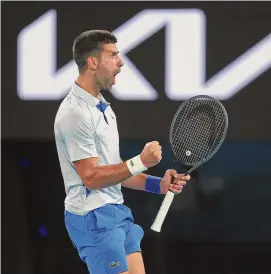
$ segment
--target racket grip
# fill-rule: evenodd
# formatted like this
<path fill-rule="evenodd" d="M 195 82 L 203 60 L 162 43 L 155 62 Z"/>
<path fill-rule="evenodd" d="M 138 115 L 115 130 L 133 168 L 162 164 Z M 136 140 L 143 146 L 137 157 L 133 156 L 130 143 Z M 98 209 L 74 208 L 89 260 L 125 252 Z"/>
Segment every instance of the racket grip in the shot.
<path fill-rule="evenodd" d="M 160 232 L 161 230 L 162 225 L 169 209 L 173 200 L 173 199 L 175 195 L 173 192 L 169 191 L 168 191 L 164 199 L 156 217 L 152 226 L 151 227 L 152 230 L 156 232 Z"/>

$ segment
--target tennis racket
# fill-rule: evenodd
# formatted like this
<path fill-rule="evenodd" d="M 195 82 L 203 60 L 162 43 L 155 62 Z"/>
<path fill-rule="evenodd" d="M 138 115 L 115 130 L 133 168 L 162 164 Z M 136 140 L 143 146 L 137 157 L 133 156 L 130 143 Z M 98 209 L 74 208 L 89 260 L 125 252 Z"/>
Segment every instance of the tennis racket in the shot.
<path fill-rule="evenodd" d="M 209 96 L 203 95 L 198 95 L 187 100 L 181 104 L 173 118 L 170 128 L 169 140 L 172 152 L 173 162 L 174 169 L 177 163 L 186 166 L 188 169 L 185 175 L 187 175 L 214 156 L 221 146 L 225 138 L 228 127 L 228 115 L 223 105 L 217 100 Z M 152 231 L 160 232 L 162 225 L 170 207 L 175 195 L 175 194 L 169 190 L 164 199 L 152 226 L 151 227 Z"/>

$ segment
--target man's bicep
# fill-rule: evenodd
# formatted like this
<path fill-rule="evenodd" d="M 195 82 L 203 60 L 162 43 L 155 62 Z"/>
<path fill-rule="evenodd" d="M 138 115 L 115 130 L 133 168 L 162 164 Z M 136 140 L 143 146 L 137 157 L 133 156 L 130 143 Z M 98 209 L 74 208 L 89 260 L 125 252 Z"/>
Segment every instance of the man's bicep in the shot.
<path fill-rule="evenodd" d="M 94 125 L 92 121 L 85 116 L 85 114 L 77 110 L 73 110 L 68 114 L 64 118 L 60 123 L 60 128 L 64 141 L 65 142 L 70 159 L 72 162 L 84 159 L 91 158 L 96 158 L 97 154 L 94 136 Z"/>

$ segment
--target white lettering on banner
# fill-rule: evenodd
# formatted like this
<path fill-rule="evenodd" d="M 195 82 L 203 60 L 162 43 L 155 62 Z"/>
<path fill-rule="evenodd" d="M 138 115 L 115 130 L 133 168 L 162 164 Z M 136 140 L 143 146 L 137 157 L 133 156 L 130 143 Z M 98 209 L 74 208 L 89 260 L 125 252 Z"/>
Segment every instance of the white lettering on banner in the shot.
<path fill-rule="evenodd" d="M 166 82 L 172 83 L 172 91 L 176 88 L 176 84 L 181 85 L 184 90 L 188 89 L 192 91 L 200 86 L 204 82 L 205 74 L 205 57 L 203 49 L 205 42 L 205 34 L 204 30 L 205 24 L 205 17 L 202 11 L 196 9 L 186 10 L 172 10 L 144 10 L 133 17 L 118 28 L 114 32 L 119 41 L 118 46 L 125 64 L 122 69 L 122 73 L 118 76 L 118 81 L 113 93 L 118 98 L 124 100 L 129 100 L 144 99 L 143 94 L 150 94 L 149 99 L 156 99 L 156 92 L 150 84 L 146 80 L 141 73 L 125 55 L 127 53 L 150 37 L 162 28 L 166 26 L 166 71 L 171 72 L 166 74 Z M 153 68 L 155 71 L 155 60 L 150 60 L 153 64 Z"/>
<path fill-rule="evenodd" d="M 18 53 L 17 76 L 17 93 L 22 100 L 57 100 L 63 97 L 66 93 L 71 84 L 75 79 L 78 73 L 78 70 L 73 60 L 71 61 L 60 69 L 56 71 L 57 52 L 56 37 L 56 10 L 50 10 L 25 28 L 19 33 L 17 49 Z"/>
<path fill-rule="evenodd" d="M 206 94 L 221 100 L 227 100 L 271 67 L 271 33 L 205 82 L 205 64 L 206 52 L 205 15 L 201 10 L 195 9 L 155 10 L 144 10 L 136 15 L 116 29 L 113 33 L 118 37 L 118 47 L 126 65 L 122 69 L 122 73 L 118 75 L 117 84 L 111 92 L 118 100 L 135 100 L 139 101 L 156 100 L 158 96 L 156 91 L 152 86 L 126 55 L 126 54 L 165 26 L 166 32 L 165 67 L 165 93 L 171 100 L 184 100 L 198 94 Z M 20 32 L 17 45 L 18 54 L 17 79 L 17 94 L 23 100 L 59 100 L 65 96 L 71 84 L 77 76 L 78 72 L 75 62 L 71 61 L 58 70 L 56 70 L 57 51 L 56 36 L 57 27 L 56 22 L 56 10 L 50 10 Z M 155 61 L 153 66 L 155 70 Z"/>

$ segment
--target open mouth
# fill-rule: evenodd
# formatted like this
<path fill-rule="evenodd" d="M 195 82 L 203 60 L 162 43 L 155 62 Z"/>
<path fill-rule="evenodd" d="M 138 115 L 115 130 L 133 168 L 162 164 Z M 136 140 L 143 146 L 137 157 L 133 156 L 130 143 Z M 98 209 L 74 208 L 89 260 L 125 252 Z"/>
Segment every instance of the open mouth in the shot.
<path fill-rule="evenodd" d="M 115 85 L 116 83 L 116 75 L 121 72 L 120 71 L 116 72 L 114 75 L 113 73 L 112 81 L 112 85 Z"/>
<path fill-rule="evenodd" d="M 114 77 L 121 72 L 119 71 L 117 71 L 114 75 Z"/>

